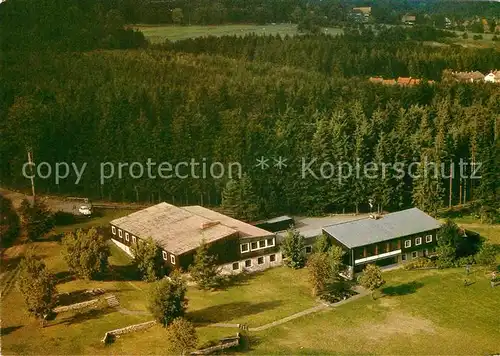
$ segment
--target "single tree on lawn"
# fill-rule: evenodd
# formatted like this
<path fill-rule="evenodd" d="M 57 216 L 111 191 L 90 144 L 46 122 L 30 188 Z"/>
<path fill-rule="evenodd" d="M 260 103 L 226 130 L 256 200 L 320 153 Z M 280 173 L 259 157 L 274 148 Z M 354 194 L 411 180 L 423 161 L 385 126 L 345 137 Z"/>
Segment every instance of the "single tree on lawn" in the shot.
<path fill-rule="evenodd" d="M 171 277 L 166 277 L 153 283 L 149 293 L 149 303 L 148 308 L 156 320 L 164 326 L 167 326 L 176 318 L 184 316 L 187 305 L 187 300 L 185 296 L 187 287 L 179 271 L 174 271 L 171 275 Z"/>
<path fill-rule="evenodd" d="M 62 253 L 64 259 L 68 265 L 70 271 L 74 273 L 79 277 L 85 279 L 93 279 L 105 272 L 108 267 L 108 258 L 110 254 L 110 249 L 104 237 L 98 234 L 97 229 L 93 228 L 86 232 L 80 229 L 73 233 L 68 233 L 63 237 L 62 242 L 63 248 Z"/>
<path fill-rule="evenodd" d="M 209 253 L 208 247 L 203 240 L 198 248 L 197 248 L 193 264 L 189 267 L 189 271 L 193 279 L 197 284 L 200 289 L 210 289 L 217 288 L 220 284 L 221 280 L 220 275 L 220 269 L 216 263 L 217 257 Z"/>
<path fill-rule="evenodd" d="M 362 274 L 358 279 L 358 283 L 365 288 L 370 290 L 372 298 L 374 299 L 374 291 L 383 285 L 385 282 L 382 276 L 382 272 L 378 266 L 372 264 L 368 264 L 365 268 Z"/>
<path fill-rule="evenodd" d="M 483 244 L 480 250 L 476 255 L 475 259 L 478 264 L 488 267 L 493 267 L 496 265 L 496 261 L 497 253 L 496 247 L 491 244 L 487 243 L 483 243 Z"/>
<path fill-rule="evenodd" d="M 292 268 L 297 269 L 304 267 L 306 259 L 304 252 L 304 239 L 297 230 L 289 229 L 285 238 L 282 243 L 281 247 L 284 257 L 284 261 L 287 266 Z"/>
<path fill-rule="evenodd" d="M 21 202 L 20 213 L 23 230 L 25 230 L 29 239 L 32 240 L 38 239 L 51 230 L 54 225 L 52 215 L 46 204 L 42 201 L 36 199 L 33 205 L 26 198 Z"/>
<path fill-rule="evenodd" d="M 148 282 L 154 282 L 163 275 L 163 264 L 162 251 L 155 243 L 151 237 L 150 237 L 143 241 L 139 240 L 131 246 L 132 253 L 134 256 L 134 260 L 143 279 Z"/>
<path fill-rule="evenodd" d="M 168 349 L 169 353 L 174 354 L 185 355 L 196 348 L 198 339 L 194 325 L 190 322 L 184 318 L 178 317 L 172 321 L 170 325 L 166 329 L 167 335 L 167 339 L 169 343 Z"/>
<path fill-rule="evenodd" d="M 332 276 L 331 265 L 328 254 L 326 253 L 319 253 L 319 252 L 311 255 L 307 261 L 307 268 L 310 282 L 312 286 L 312 294 L 315 296 L 321 295 L 324 291 L 326 287 Z"/>
<path fill-rule="evenodd" d="M 338 275 L 343 269 L 343 250 L 337 246 L 333 246 L 326 252 L 321 253 L 317 252 L 310 256 L 307 262 L 307 266 L 309 274 L 309 278 L 312 285 L 312 291 L 315 296 L 321 295 L 339 290 L 339 288 L 332 288 L 331 285 L 339 285 L 338 283 L 342 278 Z"/>
<path fill-rule="evenodd" d="M 33 250 L 29 249 L 20 264 L 20 273 L 18 281 L 18 286 L 23 296 L 29 313 L 41 320 L 42 327 L 45 321 L 45 316 L 51 312 L 56 303 L 56 283 L 54 277 L 47 269 L 44 262 L 35 256 Z"/>

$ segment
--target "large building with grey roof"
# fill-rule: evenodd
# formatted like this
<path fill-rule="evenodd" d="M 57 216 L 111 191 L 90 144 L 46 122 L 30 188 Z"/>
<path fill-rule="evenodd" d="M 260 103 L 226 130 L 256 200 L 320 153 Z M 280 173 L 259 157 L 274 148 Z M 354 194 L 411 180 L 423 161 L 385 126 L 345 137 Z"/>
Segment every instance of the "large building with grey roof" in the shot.
<path fill-rule="evenodd" d="M 232 218 L 201 206 L 193 206 L 179 207 L 164 202 L 111 221 L 112 242 L 132 256 L 131 246 L 150 237 L 160 247 L 165 265 L 170 268 L 181 268 L 186 270 L 193 261 L 195 252 L 203 240 L 208 246 L 211 254 L 216 255 L 223 272 L 228 273 L 261 270 L 281 264 L 282 260 L 281 254 L 277 246 L 275 234 L 263 229 Z"/>
<path fill-rule="evenodd" d="M 355 220 L 344 222 L 323 227 L 323 233 L 330 237 L 335 244 L 341 247 L 346 251 L 345 262 L 354 273 L 363 269 L 366 264 L 373 263 L 381 265 L 387 265 L 405 262 L 416 258 L 433 254 L 437 245 L 436 234 L 441 225 L 438 221 L 417 208 L 413 208 L 380 216 L 373 215 Z"/>

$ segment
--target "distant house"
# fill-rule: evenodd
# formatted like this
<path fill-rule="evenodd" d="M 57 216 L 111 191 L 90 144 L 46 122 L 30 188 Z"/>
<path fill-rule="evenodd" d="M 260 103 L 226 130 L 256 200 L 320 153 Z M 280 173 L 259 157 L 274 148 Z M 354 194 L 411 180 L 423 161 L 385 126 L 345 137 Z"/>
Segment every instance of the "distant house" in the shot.
<path fill-rule="evenodd" d="M 161 203 L 111 221 L 112 242 L 132 256 L 131 245 L 142 241 L 150 237 L 161 249 L 165 266 L 170 269 L 179 268 L 185 270 L 192 264 L 196 250 L 203 240 L 208 245 L 210 253 L 217 256 L 217 261 L 224 274 L 233 274 L 245 271 L 251 272 L 277 266 L 282 264 L 282 257 L 278 247 L 275 234 L 260 228 L 200 206 L 177 207 L 166 203 Z"/>
<path fill-rule="evenodd" d="M 473 83 L 476 82 L 480 82 L 484 81 L 485 75 L 478 71 L 473 71 L 475 72 L 452 72 L 451 75 L 456 81 L 467 82 Z"/>
<path fill-rule="evenodd" d="M 500 83 L 500 71 L 496 70 L 497 71 L 492 71 L 487 75 L 484 77 L 484 81 L 486 82 L 495 83 Z"/>
<path fill-rule="evenodd" d="M 397 83 L 398 85 L 409 86 L 418 85 L 421 83 L 421 79 L 409 77 L 400 77 L 397 79 Z"/>
<path fill-rule="evenodd" d="M 348 265 L 350 275 L 361 271 L 367 264 L 374 263 L 380 265 L 389 265 L 408 261 L 435 253 L 437 243 L 436 235 L 441 223 L 417 208 L 413 208 L 381 216 L 374 216 L 323 227 L 323 232 L 330 237 L 335 245 L 339 246 L 346 252 L 344 262 Z"/>
<path fill-rule="evenodd" d="M 392 79 L 384 79 L 382 82 L 383 85 L 394 85 L 396 84 L 396 80 Z"/>
<path fill-rule="evenodd" d="M 397 80 L 393 79 L 384 79 L 381 77 L 369 77 L 369 82 L 376 84 L 391 85 L 412 86 L 418 85 L 422 83 L 423 81 L 422 79 L 409 77 L 399 77 Z M 432 84 L 435 82 L 433 81 L 427 81 L 428 84 Z"/>
<path fill-rule="evenodd" d="M 371 14 L 371 7 L 353 7 L 349 17 L 356 22 L 368 22 L 370 18 Z"/>
<path fill-rule="evenodd" d="M 414 25 L 416 21 L 416 17 L 415 15 L 411 15 L 407 14 L 401 17 L 403 18 L 401 19 L 402 23 L 406 24 L 407 25 Z"/>

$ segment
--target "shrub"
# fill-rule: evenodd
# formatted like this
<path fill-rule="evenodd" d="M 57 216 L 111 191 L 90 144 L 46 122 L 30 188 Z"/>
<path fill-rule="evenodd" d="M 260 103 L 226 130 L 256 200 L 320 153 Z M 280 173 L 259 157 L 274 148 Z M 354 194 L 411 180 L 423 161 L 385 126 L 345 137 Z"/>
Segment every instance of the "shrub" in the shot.
<path fill-rule="evenodd" d="M 191 351 L 196 348 L 198 340 L 196 332 L 194 325 L 190 322 L 183 318 L 180 317 L 173 320 L 171 324 L 166 328 L 167 334 L 167 339 L 169 343 L 168 351 L 173 354 L 178 354 L 183 355 L 187 354 Z"/>
<path fill-rule="evenodd" d="M 404 264 L 403 268 L 406 270 L 409 270 L 423 268 L 437 267 L 437 266 L 436 262 L 426 257 L 421 257 Z"/>
<path fill-rule="evenodd" d="M 56 211 L 58 212 L 54 213 L 53 218 L 54 225 L 58 226 L 65 225 L 70 225 L 75 223 L 76 222 L 76 218 L 73 214 L 66 212 L 60 211 Z"/>
<path fill-rule="evenodd" d="M 468 265 L 475 264 L 475 256 L 471 256 L 473 255 L 459 258 L 455 261 L 455 265 L 458 267 L 462 267 Z"/>

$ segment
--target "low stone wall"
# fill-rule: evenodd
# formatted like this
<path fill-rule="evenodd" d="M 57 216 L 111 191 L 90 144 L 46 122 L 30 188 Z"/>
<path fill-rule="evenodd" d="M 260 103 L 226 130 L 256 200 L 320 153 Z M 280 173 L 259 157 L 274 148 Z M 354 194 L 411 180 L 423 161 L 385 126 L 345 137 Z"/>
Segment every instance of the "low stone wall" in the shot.
<path fill-rule="evenodd" d="M 106 332 L 103 339 L 102 340 L 103 344 L 111 340 L 109 339 L 114 336 L 119 335 L 125 334 L 138 331 L 147 329 L 151 327 L 156 324 L 156 321 L 152 320 L 154 321 L 150 321 L 138 324 L 131 325 L 123 328 L 113 330 Z"/>
<path fill-rule="evenodd" d="M 93 306 L 98 303 L 99 299 L 94 299 L 92 300 L 83 302 L 69 305 L 65 306 L 56 307 L 53 311 L 56 313 L 59 313 L 68 311 L 81 309 Z"/>
<path fill-rule="evenodd" d="M 240 342 L 240 333 L 236 333 L 238 334 L 234 337 L 226 338 L 221 340 L 219 344 L 208 348 L 191 352 L 191 355 L 208 355 L 216 352 L 219 351 L 233 347 L 238 346 Z"/>

